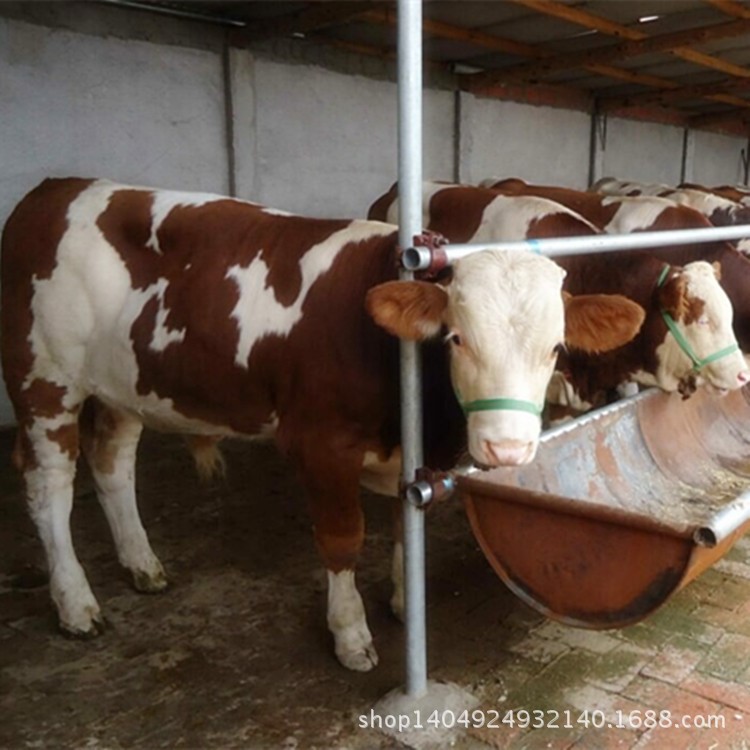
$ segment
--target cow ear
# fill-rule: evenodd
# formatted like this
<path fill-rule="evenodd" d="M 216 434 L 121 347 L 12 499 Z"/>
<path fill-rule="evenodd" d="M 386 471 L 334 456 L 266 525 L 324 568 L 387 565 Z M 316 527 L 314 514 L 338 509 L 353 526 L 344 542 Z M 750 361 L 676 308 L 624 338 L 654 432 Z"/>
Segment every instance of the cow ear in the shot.
<path fill-rule="evenodd" d="M 565 342 L 568 347 L 592 354 L 606 352 L 624 345 L 633 339 L 638 333 L 645 318 L 645 311 L 640 305 L 621 295 L 606 295 L 602 294 L 571 296 L 563 292 L 565 308 Z"/>
<path fill-rule="evenodd" d="M 681 320 L 685 318 L 688 313 L 689 307 L 689 301 L 687 291 L 687 281 L 684 273 L 678 271 L 678 273 L 669 276 L 665 282 L 658 290 L 658 301 L 662 309 L 676 320 Z"/>
<path fill-rule="evenodd" d="M 408 340 L 423 340 L 437 335 L 442 328 L 443 314 L 448 302 L 447 292 L 441 287 L 431 283 L 415 281 L 395 281 L 383 283 L 369 290 L 365 303 L 368 312 L 378 325 L 397 337 Z"/>

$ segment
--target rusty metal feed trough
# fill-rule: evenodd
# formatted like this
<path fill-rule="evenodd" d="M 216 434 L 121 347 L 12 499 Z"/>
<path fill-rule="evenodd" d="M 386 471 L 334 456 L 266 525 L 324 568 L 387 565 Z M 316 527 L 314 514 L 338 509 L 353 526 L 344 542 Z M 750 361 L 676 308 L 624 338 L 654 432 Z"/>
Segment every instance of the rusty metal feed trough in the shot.
<path fill-rule="evenodd" d="M 590 628 L 622 627 L 644 618 L 723 555 L 750 526 L 750 394 L 742 390 L 721 399 L 699 392 L 687 401 L 653 390 L 590 414 L 572 424 L 545 433 L 535 463 L 519 469 L 500 469 L 464 476 L 458 481 L 473 531 L 492 567 L 514 593 L 543 614 L 573 625 Z"/>

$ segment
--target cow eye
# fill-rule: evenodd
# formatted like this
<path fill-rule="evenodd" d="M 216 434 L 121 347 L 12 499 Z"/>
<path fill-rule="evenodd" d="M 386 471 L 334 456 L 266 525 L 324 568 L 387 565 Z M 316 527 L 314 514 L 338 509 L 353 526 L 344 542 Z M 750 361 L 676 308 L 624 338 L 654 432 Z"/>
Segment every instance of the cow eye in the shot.
<path fill-rule="evenodd" d="M 459 334 L 454 331 L 450 331 L 444 338 L 445 342 L 453 344 L 455 346 L 460 347 L 462 344 L 462 340 Z"/>
<path fill-rule="evenodd" d="M 701 316 L 698 321 L 699 325 L 706 326 L 710 324 L 710 319 L 706 316 Z"/>

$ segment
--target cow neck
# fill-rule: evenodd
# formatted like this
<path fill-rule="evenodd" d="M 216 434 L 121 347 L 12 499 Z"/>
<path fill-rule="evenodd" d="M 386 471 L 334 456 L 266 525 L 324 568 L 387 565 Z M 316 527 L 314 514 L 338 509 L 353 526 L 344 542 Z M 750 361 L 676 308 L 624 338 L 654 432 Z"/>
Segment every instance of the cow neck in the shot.
<path fill-rule="evenodd" d="M 667 327 L 673 336 L 681 350 L 686 354 L 693 364 L 692 370 L 697 373 L 706 366 L 736 352 L 740 349 L 737 344 L 733 344 L 709 355 L 704 358 L 699 358 L 695 353 L 687 340 L 677 325 L 673 317 L 660 305 L 659 307 L 660 313 Z M 665 282 L 668 276 L 671 267 L 667 264 L 663 269 L 659 277 L 657 284 L 657 288 L 661 288 Z"/>

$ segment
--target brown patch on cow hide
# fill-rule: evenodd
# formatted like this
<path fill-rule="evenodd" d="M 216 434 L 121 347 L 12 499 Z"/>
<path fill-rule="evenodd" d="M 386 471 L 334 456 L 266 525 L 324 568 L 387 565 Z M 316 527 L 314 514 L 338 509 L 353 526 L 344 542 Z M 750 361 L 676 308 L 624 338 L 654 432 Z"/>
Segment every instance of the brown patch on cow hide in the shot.
<path fill-rule="evenodd" d="M 498 181 L 489 186 L 490 189 L 497 190 L 504 193 L 513 194 L 522 194 L 530 186 L 523 180 L 519 178 L 508 178 Z"/>
<path fill-rule="evenodd" d="M 598 233 L 586 223 L 580 219 L 565 212 L 560 212 L 533 219 L 529 224 L 526 237 L 530 239 L 540 239 L 553 237 L 588 236 Z"/>
<path fill-rule="evenodd" d="M 48 439 L 59 446 L 61 453 L 66 453 L 72 462 L 78 458 L 79 442 L 79 435 L 77 422 L 72 423 L 65 424 L 55 429 L 48 429 L 46 433 Z"/>
<path fill-rule="evenodd" d="M 684 272 L 680 271 L 679 273 L 671 275 L 658 291 L 659 302 L 663 309 L 676 320 L 688 325 L 695 322 L 702 316 L 705 309 L 705 301 L 699 298 L 689 296 L 687 289 L 687 280 Z"/>
<path fill-rule="evenodd" d="M 35 417 L 50 418 L 57 416 L 66 410 L 62 401 L 67 391 L 65 387 L 40 378 L 35 378 L 29 386 L 22 391 L 24 401 L 27 406 L 28 412 Z"/>
<path fill-rule="evenodd" d="M 157 281 L 153 261 L 153 257 L 156 251 L 146 245 L 151 235 L 151 215 L 153 200 L 153 193 L 141 190 L 131 189 L 114 192 L 107 207 L 99 216 L 96 223 L 107 241 L 119 254 L 129 273 L 134 289 L 144 289 Z"/>
<path fill-rule="evenodd" d="M 690 372 L 682 378 L 681 378 L 678 384 L 678 391 L 681 395 L 683 400 L 687 400 L 697 389 L 697 377 L 694 372 Z"/>
<path fill-rule="evenodd" d="M 93 181 L 79 178 L 47 179 L 27 195 L 17 206 L 7 221 L 3 232 L 0 265 L 2 312 L 0 319 L 0 340 L 2 348 L 2 367 L 9 395 L 14 405 L 19 423 L 32 408 L 26 394 L 22 394 L 23 384 L 33 367 L 33 354 L 30 341 L 33 319 L 32 307 L 33 281 L 50 278 L 57 264 L 57 249 L 68 227 L 67 212 L 70 205 Z"/>
<path fill-rule="evenodd" d="M 655 230 L 666 230 L 696 228 L 709 228 L 713 225 L 703 214 L 696 210 L 687 206 L 682 205 L 668 206 L 659 214 L 651 226 L 644 228 L 644 231 Z"/>
<path fill-rule="evenodd" d="M 459 243 L 468 242 L 478 230 L 485 210 L 490 203 L 497 198 L 497 194 L 489 189 L 474 187 L 446 187 L 433 194 L 430 200 L 429 209 L 429 228 L 443 235 L 453 242 Z"/>
<path fill-rule="evenodd" d="M 114 472 L 118 449 L 117 443 L 113 440 L 116 436 L 121 426 L 128 418 L 120 412 L 105 405 L 97 399 L 89 398 L 84 404 L 79 418 L 80 442 L 84 450 L 86 457 L 93 469 L 102 474 L 110 474 Z"/>
<path fill-rule="evenodd" d="M 389 264 L 377 270 L 376 279 L 391 278 L 396 274 L 394 263 L 396 233 L 357 243 L 342 251 L 332 270 L 313 285 L 303 309 L 303 317 L 288 338 L 270 334 L 255 342 L 246 367 L 235 362 L 240 333 L 233 313 L 240 297 L 236 281 L 226 275 L 232 267 L 246 268 L 259 256 L 267 268 L 265 282 L 281 305 L 295 303 L 301 289 L 300 261 L 311 248 L 349 225 L 349 221 L 332 221 L 268 214 L 259 206 L 226 199 L 199 206 L 179 206 L 168 214 L 157 233 L 162 253 L 149 252 L 154 278 L 166 277 L 168 284 L 163 300 L 167 329 L 184 331 L 184 340 L 172 342 L 159 352 L 150 348 L 160 304 L 155 296 L 145 304 L 130 332 L 139 367 L 137 390 L 142 396 L 151 393 L 170 400 L 181 414 L 245 434 L 259 433 L 283 401 L 296 394 L 286 392 L 286 384 L 311 380 L 316 367 L 321 375 L 332 367 L 329 341 L 334 341 L 343 325 L 341 311 L 360 310 L 350 323 L 360 327 L 359 319 L 367 318 L 364 308 L 364 290 L 346 273 L 337 272 L 337 267 L 351 258 L 372 284 L 372 249 L 379 249 L 378 261 Z M 304 334 L 304 353 L 296 354 L 298 331 L 305 329 L 310 309 L 325 311 L 325 320 Z M 308 396 L 316 408 L 323 398 L 319 388 Z M 319 351 L 324 360 L 313 366 L 312 352 Z M 337 379 L 347 369 L 339 361 Z M 345 351 L 348 340 L 336 344 Z M 328 289 L 322 298 L 317 290 Z"/>
<path fill-rule="evenodd" d="M 606 196 L 571 189 L 548 186 L 523 184 L 519 185 L 512 185 L 509 189 L 505 189 L 505 181 L 497 189 L 504 194 L 513 195 L 526 195 L 544 198 L 554 201 L 570 209 L 601 229 L 609 223 L 620 207 L 619 203 L 614 202 L 607 205 L 603 205 Z M 561 234 L 557 236 L 575 236 L 571 231 L 579 227 L 573 224 L 562 222 L 562 230 L 567 234 Z M 584 235 L 591 235 L 590 227 L 578 233 Z M 556 236 L 553 234 L 532 235 L 535 238 Z"/>

